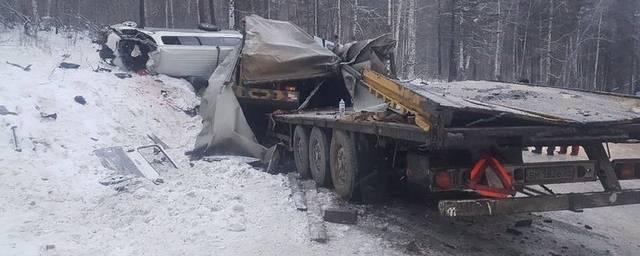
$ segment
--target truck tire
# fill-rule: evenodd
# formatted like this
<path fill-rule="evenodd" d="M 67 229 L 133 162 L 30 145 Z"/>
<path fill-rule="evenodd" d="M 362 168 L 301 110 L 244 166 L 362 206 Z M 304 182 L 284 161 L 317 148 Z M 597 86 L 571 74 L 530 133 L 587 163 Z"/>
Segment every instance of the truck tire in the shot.
<path fill-rule="evenodd" d="M 336 193 L 344 200 L 354 200 L 357 196 L 358 158 L 354 139 L 346 131 L 334 130 L 331 142 L 330 153 L 330 162 L 331 176 Z"/>
<path fill-rule="evenodd" d="M 311 173 L 311 175 L 316 183 L 320 186 L 325 187 L 329 187 L 331 184 L 330 156 L 330 143 L 326 134 L 324 131 L 318 128 L 313 128 L 310 135 L 309 144 L 309 162 Z"/>
<path fill-rule="evenodd" d="M 294 131 L 293 138 L 293 149 L 294 157 L 296 168 L 302 179 L 310 178 L 311 175 L 309 165 L 309 135 L 308 130 L 301 126 L 297 126 Z"/>

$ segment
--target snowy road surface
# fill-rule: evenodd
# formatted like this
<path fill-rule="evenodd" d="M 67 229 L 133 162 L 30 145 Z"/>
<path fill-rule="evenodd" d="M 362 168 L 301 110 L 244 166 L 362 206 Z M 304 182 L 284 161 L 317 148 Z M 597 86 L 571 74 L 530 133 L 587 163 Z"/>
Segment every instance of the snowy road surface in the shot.
<path fill-rule="evenodd" d="M 397 202 L 382 206 L 355 206 L 362 215 L 357 226 L 328 224 L 329 243 L 320 244 L 309 241 L 306 214 L 294 209 L 286 176 L 266 174 L 235 158 L 214 162 L 189 162 L 184 152 L 190 150 L 200 126 L 200 118 L 187 116 L 183 111 L 198 105 L 198 100 L 186 82 L 163 76 L 119 79 L 109 72 L 92 72 L 99 64 L 94 47 L 82 36 L 67 38 L 41 33 L 38 46 L 24 46 L 18 33 L 2 32 L 0 40 L 0 104 L 18 115 L 0 115 L 0 255 L 423 255 L 634 255 L 640 248 L 640 229 L 637 225 L 638 206 L 588 210 L 583 213 L 564 212 L 491 218 L 446 219 L 418 204 Z M 114 173 L 101 165 L 93 151 L 100 148 L 118 146 L 131 148 L 152 143 L 145 135 L 154 133 L 171 147 L 168 151 L 181 169 L 162 174 L 165 183 L 156 185 L 141 177 L 124 183 L 117 191 L 98 182 Z M 533 226 L 515 229 L 522 234 L 506 233 L 507 229 L 520 219 L 533 219 Z M 55 69 L 63 59 L 82 65 L 78 70 Z M 22 152 L 14 151 L 11 126 L 16 126 Z M 321 190 L 322 201 L 340 204 L 329 192 Z M 7 65 L 5 61 L 32 66 L 29 72 Z M 615 147 L 619 154 L 633 154 L 634 148 Z M 75 103 L 74 96 L 84 96 L 87 105 Z M 41 113 L 58 115 L 56 120 L 41 118 Z"/>

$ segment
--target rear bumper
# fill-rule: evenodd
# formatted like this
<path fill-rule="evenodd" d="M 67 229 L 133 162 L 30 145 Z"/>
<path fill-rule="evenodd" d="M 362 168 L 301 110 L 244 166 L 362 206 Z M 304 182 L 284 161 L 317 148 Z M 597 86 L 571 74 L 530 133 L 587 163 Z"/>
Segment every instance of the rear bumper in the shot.
<path fill-rule="evenodd" d="M 499 200 L 491 199 L 461 200 L 446 200 L 440 201 L 438 206 L 441 215 L 449 217 L 482 216 L 505 215 L 518 213 L 541 212 L 568 210 L 578 210 L 582 209 L 604 207 L 636 204 L 640 204 L 640 190 L 623 190 L 614 192 L 598 192 L 590 193 L 550 195 L 530 197 L 515 198 Z"/>

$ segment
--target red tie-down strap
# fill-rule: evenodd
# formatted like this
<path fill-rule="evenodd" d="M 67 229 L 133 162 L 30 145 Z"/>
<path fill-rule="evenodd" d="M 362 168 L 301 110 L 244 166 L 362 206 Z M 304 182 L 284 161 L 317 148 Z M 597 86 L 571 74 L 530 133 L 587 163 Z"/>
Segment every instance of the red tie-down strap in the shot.
<path fill-rule="evenodd" d="M 504 199 L 516 194 L 515 190 L 513 186 L 513 180 L 511 176 L 497 159 L 491 156 L 487 156 L 479 160 L 474 166 L 470 174 L 470 179 L 467 186 L 483 196 L 491 198 Z M 503 188 L 496 188 L 479 184 L 482 178 L 486 174 L 487 167 L 491 167 L 500 179 L 503 186 Z"/>

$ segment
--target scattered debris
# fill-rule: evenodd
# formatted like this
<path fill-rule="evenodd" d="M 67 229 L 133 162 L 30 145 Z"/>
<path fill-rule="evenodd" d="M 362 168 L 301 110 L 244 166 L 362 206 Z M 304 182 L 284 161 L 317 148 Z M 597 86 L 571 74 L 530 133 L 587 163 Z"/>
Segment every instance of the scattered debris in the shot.
<path fill-rule="evenodd" d="M 592 230 L 594 228 L 589 225 L 584 225 L 584 228 L 588 230 Z"/>
<path fill-rule="evenodd" d="M 86 105 L 87 102 L 86 101 L 84 97 L 82 96 L 75 96 L 74 99 L 76 102 L 82 105 Z"/>
<path fill-rule="evenodd" d="M 128 154 L 129 158 L 134 162 L 142 176 L 148 179 L 157 185 L 164 183 L 164 181 L 155 169 L 155 168 L 150 165 L 151 164 L 139 151 L 135 151 Z"/>
<path fill-rule="evenodd" d="M 522 232 L 518 230 L 511 228 L 507 228 L 506 233 L 516 236 L 518 236 L 522 235 Z"/>
<path fill-rule="evenodd" d="M 142 176 L 137 167 L 127 155 L 127 154 L 122 147 L 111 147 L 107 148 L 102 148 L 94 151 L 94 152 L 101 162 L 104 167 L 117 172 L 123 175 L 128 175 L 130 174 L 138 176 Z"/>
<path fill-rule="evenodd" d="M 199 106 L 195 106 L 195 107 L 184 110 L 182 111 L 186 114 L 191 117 L 194 117 L 198 115 L 199 107 L 201 106 L 197 105 Z"/>
<path fill-rule="evenodd" d="M 146 136 L 154 142 L 154 143 L 159 145 L 163 148 L 166 149 L 170 149 L 170 147 L 154 134 L 149 134 Z"/>
<path fill-rule="evenodd" d="M 22 69 L 22 70 L 27 72 L 31 71 L 31 66 L 32 66 L 31 64 L 26 66 L 22 66 L 18 64 L 12 63 L 8 61 L 6 61 L 6 63 L 12 66 Z"/>
<path fill-rule="evenodd" d="M 212 163 L 213 162 L 219 162 L 225 160 L 229 160 L 230 158 L 226 156 L 206 156 L 208 157 L 203 157 L 201 160 L 203 161 Z"/>
<path fill-rule="evenodd" d="M 444 247 L 445 246 L 452 249 L 456 249 L 458 248 L 454 245 L 444 242 L 443 245 L 444 243 Z"/>
<path fill-rule="evenodd" d="M 113 175 L 99 181 L 100 184 L 106 186 L 108 186 L 121 183 L 125 181 L 129 180 L 133 178 L 133 176 L 121 175 Z"/>
<path fill-rule="evenodd" d="M 518 228 L 521 227 L 529 227 L 531 226 L 533 222 L 532 219 L 527 219 L 523 220 L 520 220 L 516 222 L 514 226 Z"/>
<path fill-rule="evenodd" d="M 66 62 L 63 62 L 59 64 L 59 68 L 66 69 L 77 69 L 81 66 L 78 64 Z"/>
<path fill-rule="evenodd" d="M 328 237 L 326 227 L 322 219 L 321 212 L 321 206 L 318 198 L 318 194 L 316 188 L 316 183 L 312 180 L 308 180 L 303 182 L 303 186 L 305 193 L 305 197 L 308 209 L 307 212 L 308 225 L 311 241 L 322 243 L 327 243 Z"/>
<path fill-rule="evenodd" d="M 56 120 L 57 118 L 57 113 L 49 114 L 42 112 L 40 114 L 42 118 L 47 119 L 51 119 Z"/>
<path fill-rule="evenodd" d="M 173 168 L 178 169 L 177 165 L 161 146 L 157 145 L 151 145 L 147 146 L 137 147 L 137 152 L 141 154 L 141 155 L 148 163 L 156 162 L 150 159 L 149 159 L 143 155 L 141 151 L 151 149 L 154 155 L 160 155 L 160 159 L 158 161 L 161 163 L 167 162 L 170 163 Z"/>
<path fill-rule="evenodd" d="M 307 206 L 305 200 L 305 195 L 301 187 L 300 181 L 297 174 L 292 172 L 287 175 L 288 176 L 289 184 L 291 189 L 292 197 L 294 203 L 297 210 L 301 211 L 305 211 L 307 210 Z"/>
<path fill-rule="evenodd" d="M 108 73 L 112 72 L 112 70 L 107 68 L 99 67 L 93 70 L 93 71 L 97 73 L 104 72 L 108 72 Z"/>
<path fill-rule="evenodd" d="M 14 146 L 14 150 L 17 152 L 22 152 L 22 150 L 19 143 L 17 133 L 16 131 L 18 127 L 17 126 L 13 126 L 11 127 L 13 138 Z"/>
<path fill-rule="evenodd" d="M 355 225 L 357 222 L 358 217 L 357 212 L 357 211 L 349 209 L 325 209 L 323 219 L 328 222 L 336 223 L 341 224 L 346 224 Z"/>
<path fill-rule="evenodd" d="M 8 110 L 5 106 L 1 105 L 0 106 L 0 115 L 17 115 L 17 113 L 9 111 Z"/>
<path fill-rule="evenodd" d="M 422 254 L 422 251 L 420 247 L 418 246 L 416 241 L 410 241 L 406 246 L 406 250 L 409 252 L 417 254 Z"/>
<path fill-rule="evenodd" d="M 122 147 L 112 147 L 108 148 L 104 148 L 93 151 L 100 160 L 103 166 L 109 169 L 117 172 L 117 174 L 124 176 L 137 176 L 144 177 L 150 180 L 155 184 L 163 183 L 162 179 L 159 175 L 140 154 L 134 150 L 134 152 L 126 153 Z M 120 179 L 111 180 L 107 179 L 102 181 L 107 183 L 111 182 L 117 181 Z"/>
<path fill-rule="evenodd" d="M 132 76 L 131 74 L 127 73 L 114 73 L 115 76 L 121 79 L 131 78 Z"/>

